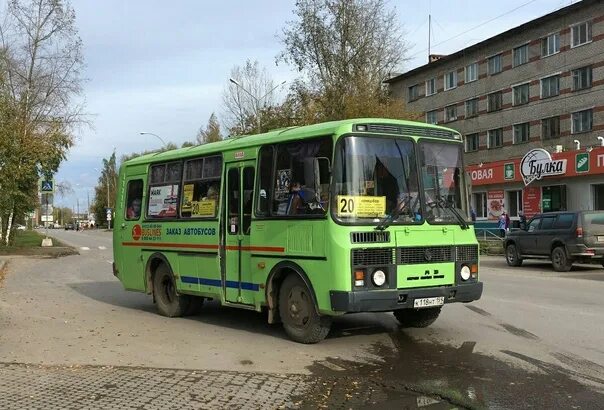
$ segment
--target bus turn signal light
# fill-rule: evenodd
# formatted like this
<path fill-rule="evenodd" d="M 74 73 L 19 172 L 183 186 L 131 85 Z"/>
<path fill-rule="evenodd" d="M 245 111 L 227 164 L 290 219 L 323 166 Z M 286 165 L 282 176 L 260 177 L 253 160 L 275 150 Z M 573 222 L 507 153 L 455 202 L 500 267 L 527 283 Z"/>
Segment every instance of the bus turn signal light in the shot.
<path fill-rule="evenodd" d="M 476 264 L 472 264 L 471 267 L 471 273 L 477 273 L 478 271 L 478 265 Z"/>
<path fill-rule="evenodd" d="M 355 271 L 354 274 L 354 282 L 356 287 L 364 286 L 364 272 L 362 271 Z"/>

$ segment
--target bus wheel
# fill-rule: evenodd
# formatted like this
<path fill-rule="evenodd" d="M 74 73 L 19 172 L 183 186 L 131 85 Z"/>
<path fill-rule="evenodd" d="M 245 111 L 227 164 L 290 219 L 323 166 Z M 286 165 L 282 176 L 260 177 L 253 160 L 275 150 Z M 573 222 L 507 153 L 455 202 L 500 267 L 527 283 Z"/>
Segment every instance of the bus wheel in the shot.
<path fill-rule="evenodd" d="M 294 341 L 306 344 L 316 343 L 324 339 L 329 332 L 331 325 L 331 318 L 327 316 L 322 316 L 317 313 L 314 304 L 310 291 L 306 285 L 300 277 L 296 275 L 289 275 L 282 283 L 279 294 L 279 312 L 285 330 L 289 337 Z"/>
<path fill-rule="evenodd" d="M 187 309 L 190 303 L 190 298 L 186 295 L 179 295 L 176 291 L 176 286 L 174 278 L 168 266 L 162 263 L 158 267 L 155 273 L 153 281 L 153 292 L 159 313 L 164 316 L 171 317 L 176 317 L 183 316 Z"/>
<path fill-rule="evenodd" d="M 434 307 L 436 308 L 413 309 L 404 309 L 393 311 L 394 315 L 401 325 L 403 327 L 424 328 L 430 326 L 438 317 L 441 311 L 441 307 Z"/>

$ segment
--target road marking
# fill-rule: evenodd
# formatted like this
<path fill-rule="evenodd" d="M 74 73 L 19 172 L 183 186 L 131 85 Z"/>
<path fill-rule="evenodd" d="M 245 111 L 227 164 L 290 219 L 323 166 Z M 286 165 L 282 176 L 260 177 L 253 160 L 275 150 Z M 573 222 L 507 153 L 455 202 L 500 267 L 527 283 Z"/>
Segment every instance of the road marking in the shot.
<path fill-rule="evenodd" d="M 98 246 L 98 249 L 102 250 L 106 250 L 107 248 L 104 246 Z"/>
<path fill-rule="evenodd" d="M 80 247 L 80 250 L 90 250 L 90 248 L 88 247 Z"/>

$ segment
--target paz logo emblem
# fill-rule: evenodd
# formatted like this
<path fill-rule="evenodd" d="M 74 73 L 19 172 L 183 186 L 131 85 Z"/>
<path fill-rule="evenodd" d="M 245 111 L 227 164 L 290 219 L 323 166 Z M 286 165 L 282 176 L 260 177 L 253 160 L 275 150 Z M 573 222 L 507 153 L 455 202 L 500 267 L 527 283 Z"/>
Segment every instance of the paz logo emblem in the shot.
<path fill-rule="evenodd" d="M 520 171 L 526 186 L 535 180 L 539 180 L 546 176 L 560 175 L 566 173 L 567 159 L 553 160 L 549 152 L 540 148 L 539 148 L 528 151 L 522 159 L 520 165 Z"/>
<path fill-rule="evenodd" d="M 577 173 L 580 173 L 589 172 L 589 153 L 585 152 L 583 153 L 576 153 L 575 168 Z"/>

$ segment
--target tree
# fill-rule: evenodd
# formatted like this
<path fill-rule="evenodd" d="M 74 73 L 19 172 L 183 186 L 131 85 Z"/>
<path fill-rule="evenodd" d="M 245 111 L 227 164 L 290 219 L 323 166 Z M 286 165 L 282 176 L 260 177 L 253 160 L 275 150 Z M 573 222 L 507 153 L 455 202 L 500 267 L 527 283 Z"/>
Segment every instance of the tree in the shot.
<path fill-rule="evenodd" d="M 294 12 L 296 20 L 287 22 L 280 39 L 285 48 L 276 60 L 292 64 L 306 76 L 291 87 L 292 97 L 299 100 L 299 109 L 316 121 L 336 120 L 354 117 L 387 114 L 400 118 L 409 118 L 402 103 L 391 100 L 382 82 L 403 63 L 407 47 L 395 11 L 387 9 L 385 0 L 297 0 Z"/>
<path fill-rule="evenodd" d="M 235 80 L 237 84 L 230 81 L 223 92 L 223 103 L 225 122 L 230 135 L 238 135 L 256 133 L 259 127 L 258 123 L 261 122 L 261 109 L 275 105 L 274 97 L 275 86 L 273 81 L 265 68 L 261 68 L 259 62 L 247 60 L 244 66 L 234 66 L 231 71 L 231 79 Z M 250 119 L 255 120 L 250 124 Z"/>
<path fill-rule="evenodd" d="M 75 14 L 67 0 L 10 0 L 1 15 L 0 34 L 0 93 L 3 107 L 0 111 L 0 121 L 3 125 L 0 148 L 5 154 L 0 175 L 0 188 L 3 198 L 0 208 L 1 231 L 5 244 L 9 242 L 12 224 L 15 216 L 34 208 L 37 200 L 37 180 L 42 176 L 49 178 L 57 170 L 73 143 L 75 128 L 86 123 L 81 104 L 74 100 L 81 92 L 82 46 L 75 24 Z"/>
<path fill-rule="evenodd" d="M 196 138 L 198 144 L 202 144 L 214 142 L 222 140 L 222 137 L 220 129 L 220 125 L 216 116 L 215 113 L 212 113 L 209 119 L 206 127 L 201 127 Z"/>
<path fill-rule="evenodd" d="M 117 172 L 116 154 L 114 151 L 108 159 L 103 159 L 103 166 L 99 177 L 97 186 L 95 188 L 95 195 L 94 200 L 91 206 L 91 210 L 95 215 L 97 225 L 101 225 L 102 221 L 106 221 L 106 209 L 107 207 L 115 209 L 117 190 L 118 173 Z"/>

